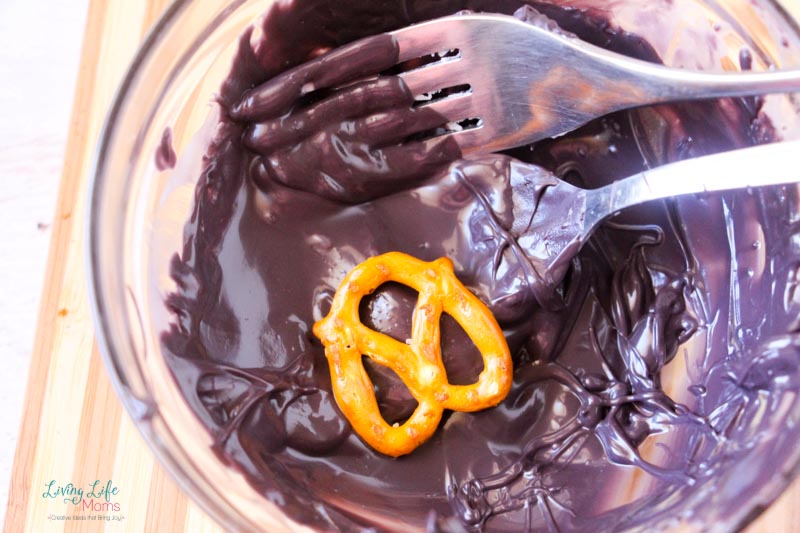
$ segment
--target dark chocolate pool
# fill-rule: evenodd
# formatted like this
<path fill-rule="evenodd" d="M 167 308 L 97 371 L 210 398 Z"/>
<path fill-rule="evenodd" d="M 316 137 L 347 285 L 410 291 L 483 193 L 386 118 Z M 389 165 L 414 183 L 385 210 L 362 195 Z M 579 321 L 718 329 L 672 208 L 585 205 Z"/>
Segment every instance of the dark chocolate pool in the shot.
<path fill-rule="evenodd" d="M 172 259 L 171 274 L 179 289 L 167 298 L 175 320 L 162 337 L 163 354 L 189 404 L 214 436 L 216 454 L 295 520 L 323 530 L 373 528 L 380 530 L 595 531 L 641 530 L 683 519 L 714 523 L 743 522 L 739 504 L 782 470 L 796 448 L 800 362 L 800 209 L 796 187 L 784 187 L 684 198 L 634 208 L 606 223 L 572 260 L 559 269 L 557 285 L 549 285 L 537 259 L 546 245 L 535 230 L 542 221 L 568 220 L 555 194 L 548 195 L 549 173 L 591 189 L 652 165 L 796 135 L 797 120 L 789 103 L 780 121 L 770 119 L 763 100 L 751 98 L 656 107 L 605 116 L 566 136 L 500 154 L 464 159 L 447 142 L 430 152 L 397 151 L 376 143 L 359 118 L 334 106 L 319 112 L 318 101 L 282 102 L 278 114 L 243 113 L 241 104 L 279 73 L 356 39 L 462 10 L 501 12 L 540 22 L 539 12 L 586 41 L 643 59 L 699 69 L 764 68 L 764 58 L 754 41 L 730 51 L 733 22 L 709 24 L 696 4 L 685 1 L 564 2 L 523 5 L 517 1 L 294 0 L 275 4 L 255 31 L 243 36 L 234 66 L 218 96 L 222 117 L 207 152 L 182 250 Z M 410 455 L 394 459 L 373 451 L 354 434 L 333 400 L 327 362 L 310 326 L 326 313 L 333 293 L 346 273 L 365 258 L 397 250 L 428 260 L 449 256 L 459 277 L 492 309 L 507 337 L 515 365 L 512 392 L 498 407 L 477 413 L 447 413 L 434 437 Z M 409 336 L 414 291 L 388 284 L 362 303 L 364 322 L 401 340 Z M 481 369 L 480 359 L 455 321 L 444 319 L 441 329 L 450 382 L 469 383 Z M 386 420 L 401 421 L 415 408 L 406 388 L 389 370 L 367 363 Z M 386 113 L 393 128 L 407 123 L 408 96 L 391 76 L 380 88 L 386 98 L 368 111 Z M 292 136 L 298 121 L 313 122 L 315 129 Z M 414 116 L 426 125 L 436 118 Z"/>

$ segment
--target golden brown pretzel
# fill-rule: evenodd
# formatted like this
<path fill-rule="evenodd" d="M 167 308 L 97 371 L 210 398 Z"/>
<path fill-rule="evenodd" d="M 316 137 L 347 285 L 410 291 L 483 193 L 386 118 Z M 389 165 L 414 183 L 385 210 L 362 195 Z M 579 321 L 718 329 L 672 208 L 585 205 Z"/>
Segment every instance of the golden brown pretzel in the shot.
<path fill-rule="evenodd" d="M 497 405 L 509 392 L 512 379 L 512 365 L 510 353 L 502 331 L 488 308 L 455 277 L 452 262 L 446 258 L 426 262 L 399 252 L 391 252 L 367 260 L 354 268 L 345 278 L 334 296 L 329 314 L 313 326 L 314 334 L 323 342 L 331 373 L 333 390 L 337 403 L 357 433 L 376 450 L 391 456 L 407 454 L 431 437 L 437 428 L 444 409 L 470 412 Z M 414 288 L 419 295 L 412 319 L 412 338 L 407 344 L 366 327 L 359 321 L 359 306 L 361 299 L 389 280 Z M 453 386 L 448 381 L 441 354 L 440 335 L 440 318 L 443 312 L 454 317 L 483 355 L 484 367 L 475 384 Z M 401 425 L 389 425 L 381 415 L 371 382 L 362 363 L 362 354 L 393 370 L 408 388 L 419 404 L 410 418 Z"/>

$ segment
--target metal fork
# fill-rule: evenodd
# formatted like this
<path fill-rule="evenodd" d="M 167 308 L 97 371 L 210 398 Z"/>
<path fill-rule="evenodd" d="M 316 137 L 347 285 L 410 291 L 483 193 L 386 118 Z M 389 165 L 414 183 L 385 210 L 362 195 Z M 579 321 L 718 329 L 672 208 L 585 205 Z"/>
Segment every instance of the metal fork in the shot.
<path fill-rule="evenodd" d="M 535 242 L 541 243 L 536 254 L 539 273 L 545 284 L 552 287 L 560 283 L 565 267 L 602 221 L 631 206 L 655 200 L 682 195 L 751 188 L 773 185 L 800 183 L 800 167 L 797 163 L 797 155 L 800 151 L 800 139 L 747 148 L 675 162 L 647 170 L 597 189 L 581 189 L 561 180 L 556 180 L 543 196 L 526 234 Z"/>
<path fill-rule="evenodd" d="M 702 73 L 670 68 L 626 57 L 561 34 L 502 15 L 453 15 L 392 32 L 399 46 L 400 63 L 433 54 L 443 54 L 438 61 L 400 74 L 414 95 L 432 94 L 447 88 L 468 86 L 468 90 L 425 104 L 453 123 L 474 119 L 470 128 L 450 133 L 464 153 L 499 151 L 566 133 L 606 113 L 649 104 L 697 99 L 800 91 L 800 70 L 760 73 Z"/>

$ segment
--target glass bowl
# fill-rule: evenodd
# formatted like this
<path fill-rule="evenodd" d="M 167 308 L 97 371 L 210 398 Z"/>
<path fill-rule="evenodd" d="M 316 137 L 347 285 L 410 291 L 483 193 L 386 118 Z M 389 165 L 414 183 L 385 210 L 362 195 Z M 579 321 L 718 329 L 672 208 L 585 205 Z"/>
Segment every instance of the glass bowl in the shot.
<path fill-rule="evenodd" d="M 201 175 L 202 156 L 214 131 L 217 114 L 212 98 L 228 73 L 241 33 L 279 0 L 179 0 L 170 7 L 147 38 L 133 62 L 110 110 L 98 149 L 91 189 L 88 229 L 88 268 L 98 339 L 112 380 L 123 404 L 162 465 L 197 503 L 228 529 L 246 531 L 301 530 L 305 527 L 255 489 L 237 469 L 223 463 L 212 449 L 213 439 L 182 395 L 161 354 L 159 337 L 171 320 L 164 298 L 175 286 L 169 274 L 170 257 L 182 247 L 183 229 L 190 216 L 197 178 Z M 695 3 L 708 14 L 710 23 L 719 19 L 740 32 L 730 38 L 741 39 L 773 64 L 783 68 L 800 65 L 800 32 L 793 20 L 777 3 L 765 2 L 711 0 Z M 758 492 L 749 492 L 735 513 L 724 516 L 708 513 L 708 523 L 694 528 L 730 529 L 748 523 L 776 497 L 794 476 L 800 455 L 800 447 L 791 445 L 798 432 L 796 428 L 784 438 L 785 467 Z M 169 137 L 178 156 L 175 170 L 160 171 L 154 154 L 169 150 Z M 655 163 L 658 159 L 657 150 L 643 142 L 642 154 Z M 785 419 L 793 424 L 800 420 L 800 406 L 796 403 Z M 624 28 L 625 17 L 637 17 L 637 12 L 621 10 L 618 19 Z M 779 20 L 780 30 L 761 23 L 767 16 Z M 748 486 L 734 488 L 731 481 L 730 498 L 739 497 Z M 771 112 L 780 113 L 786 102 L 773 104 Z M 668 48 L 670 39 L 680 36 L 665 36 L 660 48 Z M 633 117 L 643 123 L 646 117 Z"/>

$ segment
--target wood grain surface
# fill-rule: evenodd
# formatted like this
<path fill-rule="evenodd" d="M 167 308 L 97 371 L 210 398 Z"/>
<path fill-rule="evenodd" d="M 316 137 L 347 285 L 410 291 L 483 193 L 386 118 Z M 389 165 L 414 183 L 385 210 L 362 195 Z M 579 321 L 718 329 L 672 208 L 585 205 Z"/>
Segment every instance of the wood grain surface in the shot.
<path fill-rule="evenodd" d="M 0 391 L 0 483 L 0 530 L 4 521 L 8 489 L 23 410 L 27 379 L 50 239 L 52 222 L 63 166 L 88 4 L 88 0 L 43 3 L 26 0 L 0 0 L 0 130 L 0 250 L 14 251 L 4 254 L 0 263 L 0 373 L 2 380 Z"/>
<path fill-rule="evenodd" d="M 107 377 L 94 340 L 85 284 L 83 226 L 87 185 L 93 153 L 105 114 L 128 64 L 148 28 L 167 5 L 168 0 L 93 0 L 90 4 L 66 156 L 57 205 L 44 288 L 30 370 L 25 412 L 14 462 L 5 525 L 7 532 L 181 531 L 210 533 L 223 530 L 183 495 L 156 462 L 119 403 Z M 70 482 L 83 486 L 99 479 L 103 485 L 110 480 L 120 491 L 113 500 L 120 504 L 120 512 L 77 513 L 60 498 L 43 498 L 48 482 L 63 486 Z M 77 514 L 94 515 L 105 520 L 60 520 Z"/>
<path fill-rule="evenodd" d="M 158 465 L 114 395 L 95 344 L 87 298 L 83 258 L 83 226 L 86 192 L 92 155 L 104 117 L 114 91 L 143 35 L 166 5 L 168 0 L 91 0 L 77 88 L 73 109 L 71 131 L 60 189 L 27 392 L 26 408 L 13 469 L 5 526 L 6 532 L 180 531 L 214 533 L 221 529 L 184 495 Z M 86 485 L 96 480 L 109 481 L 120 490 L 112 499 L 120 505 L 119 511 L 77 513 L 60 498 L 44 498 L 48 483 Z M 788 492 L 748 529 L 750 533 L 800 531 L 800 482 L 796 482 Z M 98 516 L 103 520 L 60 520 L 77 514 Z"/>

